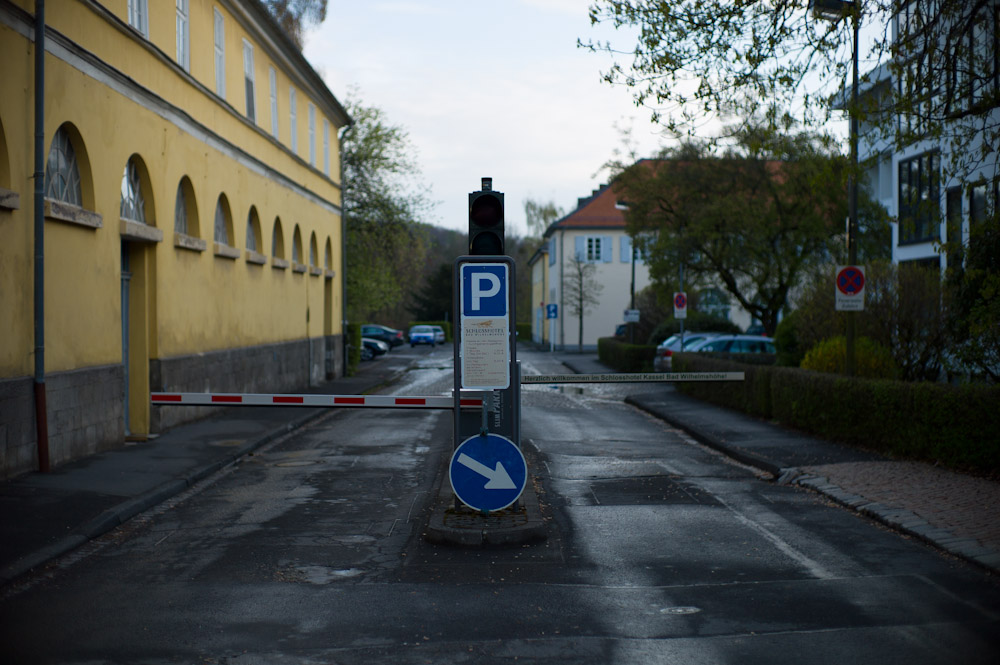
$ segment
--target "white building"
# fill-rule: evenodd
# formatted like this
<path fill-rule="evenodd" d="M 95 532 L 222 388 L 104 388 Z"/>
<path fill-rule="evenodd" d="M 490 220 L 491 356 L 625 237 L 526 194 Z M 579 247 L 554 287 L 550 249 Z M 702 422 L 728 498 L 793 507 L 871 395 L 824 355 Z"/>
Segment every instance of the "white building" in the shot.
<path fill-rule="evenodd" d="M 867 173 L 868 185 L 895 221 L 892 225 L 892 259 L 894 263 L 918 262 L 946 269 L 949 260 L 942 244 L 959 240 L 968 244 L 971 226 L 986 219 L 1000 202 L 1000 165 L 996 140 L 1000 119 L 1000 64 L 997 56 L 1000 33 L 1000 2 L 993 0 L 986 2 L 961 31 L 943 29 L 930 48 L 921 48 L 902 68 L 902 76 L 884 64 L 867 75 L 861 94 L 877 103 L 888 100 L 893 90 L 912 103 L 914 113 L 895 113 L 889 122 L 873 113 L 867 121 L 863 116 L 859 129 L 859 158 L 872 164 Z M 937 8 L 926 0 L 915 0 L 905 4 L 892 20 L 892 39 L 897 40 L 913 22 L 922 23 L 921 13 Z M 942 137 L 932 137 L 926 118 L 945 117 Z M 914 134 L 919 137 L 900 149 L 895 138 Z M 892 136 L 885 135 L 887 125 Z"/>

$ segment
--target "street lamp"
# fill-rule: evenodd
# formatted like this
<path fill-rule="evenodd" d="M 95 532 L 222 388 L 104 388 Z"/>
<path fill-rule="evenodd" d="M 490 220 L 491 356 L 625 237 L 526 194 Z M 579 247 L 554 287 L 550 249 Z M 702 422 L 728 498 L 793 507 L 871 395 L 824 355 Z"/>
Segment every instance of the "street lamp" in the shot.
<path fill-rule="evenodd" d="M 850 15 L 852 21 L 853 32 L 852 61 L 852 90 L 849 110 L 850 126 L 849 216 L 847 235 L 848 264 L 854 266 L 857 260 L 856 238 L 857 232 L 858 178 L 858 121 L 859 37 L 860 3 L 856 0 L 810 0 L 809 7 L 814 17 L 833 22 L 837 22 Z M 846 349 L 846 372 L 849 377 L 855 375 L 855 335 L 856 323 L 854 311 L 847 311 Z"/>

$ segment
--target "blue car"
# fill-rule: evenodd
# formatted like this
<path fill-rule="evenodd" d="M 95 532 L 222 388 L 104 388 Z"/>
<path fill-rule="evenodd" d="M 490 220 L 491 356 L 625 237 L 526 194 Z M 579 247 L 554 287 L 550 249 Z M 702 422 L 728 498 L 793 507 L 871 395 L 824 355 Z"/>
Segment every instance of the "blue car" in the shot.
<path fill-rule="evenodd" d="M 410 328 L 409 333 L 409 341 L 412 348 L 419 344 L 430 344 L 433 348 L 437 343 L 437 336 L 432 326 L 426 325 L 417 325 Z"/>

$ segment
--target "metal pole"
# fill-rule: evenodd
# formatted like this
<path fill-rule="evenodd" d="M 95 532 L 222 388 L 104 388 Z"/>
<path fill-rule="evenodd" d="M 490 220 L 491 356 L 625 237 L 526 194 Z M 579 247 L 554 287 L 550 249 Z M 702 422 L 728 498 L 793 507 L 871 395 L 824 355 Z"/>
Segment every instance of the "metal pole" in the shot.
<path fill-rule="evenodd" d="M 849 184 L 849 221 L 847 233 L 848 264 L 854 266 L 857 260 L 856 235 L 857 231 L 858 179 L 858 90 L 859 68 L 859 31 L 860 9 L 859 3 L 855 3 L 852 9 L 853 35 L 852 62 L 853 77 L 850 116 L 850 161 Z M 856 371 L 855 345 L 856 323 L 856 312 L 848 310 L 847 315 L 845 371 L 848 376 L 854 376 Z"/>
<path fill-rule="evenodd" d="M 38 460 L 40 472 L 48 472 L 50 468 L 45 382 L 44 329 L 44 194 L 45 187 L 44 166 L 44 140 L 45 136 L 44 119 L 44 81 L 45 25 L 44 0 L 35 0 L 34 56 L 34 83 L 35 87 L 34 106 L 35 137 L 34 144 L 34 201 L 33 205 L 34 231 L 34 356 L 35 363 L 34 388 Z"/>
<path fill-rule="evenodd" d="M 631 248 L 631 278 L 630 301 L 630 309 L 635 310 L 635 269 L 636 249 L 633 244 Z M 634 345 L 634 339 L 635 323 L 631 322 L 629 323 L 630 339 L 630 343 Z"/>

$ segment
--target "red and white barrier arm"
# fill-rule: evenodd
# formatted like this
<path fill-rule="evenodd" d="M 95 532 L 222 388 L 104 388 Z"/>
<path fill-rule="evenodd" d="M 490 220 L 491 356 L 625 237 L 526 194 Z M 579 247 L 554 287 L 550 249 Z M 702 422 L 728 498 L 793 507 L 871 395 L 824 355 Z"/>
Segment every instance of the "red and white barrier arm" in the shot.
<path fill-rule="evenodd" d="M 244 394 L 222 393 L 174 393 L 162 392 L 151 394 L 151 402 L 155 405 L 203 406 L 276 406 L 380 408 L 443 409 L 454 409 L 454 400 L 450 396 L 399 396 L 377 395 L 332 395 L 310 394 Z M 460 408 L 481 408 L 482 402 L 477 398 L 461 398 Z"/>

